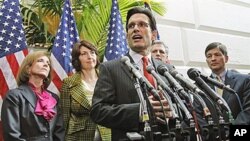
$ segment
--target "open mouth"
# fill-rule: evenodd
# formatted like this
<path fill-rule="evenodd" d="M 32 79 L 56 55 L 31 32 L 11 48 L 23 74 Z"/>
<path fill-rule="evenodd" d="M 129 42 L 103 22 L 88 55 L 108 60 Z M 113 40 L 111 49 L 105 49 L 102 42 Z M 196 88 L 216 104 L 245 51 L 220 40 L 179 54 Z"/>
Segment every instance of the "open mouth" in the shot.
<path fill-rule="evenodd" d="M 142 36 L 140 35 L 136 35 L 132 36 L 133 41 L 134 40 L 138 40 L 142 39 Z"/>

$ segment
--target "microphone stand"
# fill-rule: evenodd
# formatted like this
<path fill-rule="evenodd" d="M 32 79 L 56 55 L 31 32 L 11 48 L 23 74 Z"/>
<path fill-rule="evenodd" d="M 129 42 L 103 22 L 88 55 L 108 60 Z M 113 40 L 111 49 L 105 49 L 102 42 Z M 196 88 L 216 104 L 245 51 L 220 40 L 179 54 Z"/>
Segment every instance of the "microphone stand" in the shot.
<path fill-rule="evenodd" d="M 173 98 L 174 98 L 174 99 L 178 106 L 178 103 L 180 107 L 184 112 L 187 118 L 190 122 L 190 128 L 186 128 L 186 129 L 181 128 L 181 124 L 179 120 L 176 120 L 176 128 L 171 130 L 174 132 L 175 132 L 176 137 L 176 141 L 184 141 L 185 138 L 185 141 L 190 141 L 190 133 L 193 132 L 194 132 L 194 122 L 192 118 L 192 116 L 184 104 L 179 96 L 173 93 L 173 91 L 166 85 L 164 85 L 162 86 L 167 93 Z"/>
<path fill-rule="evenodd" d="M 147 107 L 147 101 L 149 102 L 148 99 L 149 98 L 145 98 L 145 97 L 142 92 L 140 87 L 138 78 L 135 78 L 135 82 L 134 84 L 137 92 L 139 96 L 139 98 L 141 102 L 142 118 L 142 122 L 144 122 L 144 140 L 147 141 L 151 141 L 153 140 L 152 131 L 150 125 L 150 123 L 155 123 L 151 121 L 151 122 L 148 120 L 152 119 L 153 115 L 151 115 L 152 113 L 151 111 L 150 114 L 151 112 L 150 117 L 147 110 L 148 105 Z M 147 99 L 146 101 L 145 99 Z"/>
<path fill-rule="evenodd" d="M 141 119 L 144 124 L 144 129 L 141 134 L 141 130 L 140 133 L 129 132 L 127 133 L 127 137 L 128 137 L 130 141 L 154 141 L 153 138 L 152 130 L 151 126 L 155 126 L 152 124 L 155 124 L 155 116 L 152 111 L 153 111 L 152 107 L 147 104 L 148 103 L 150 103 L 147 97 L 146 91 L 147 91 L 145 87 L 146 87 L 146 85 L 142 83 L 140 83 L 138 78 L 137 77 L 133 77 L 135 78 L 134 85 L 137 92 L 138 96 L 140 100 L 140 117 L 143 119 Z M 141 90 L 141 85 L 143 86 Z M 159 140 L 154 140 L 157 141 Z M 143 93 L 142 91 L 143 89 Z M 148 110 L 149 108 L 149 112 Z"/>
<path fill-rule="evenodd" d="M 231 110 L 228 105 L 222 97 L 218 96 L 218 98 L 214 100 L 217 102 L 212 102 L 212 101 L 206 94 L 202 94 L 202 96 L 205 96 L 207 100 L 208 99 L 212 106 L 213 105 L 215 109 L 216 112 L 217 110 L 219 118 L 218 120 L 218 124 L 216 125 L 215 125 L 210 121 L 208 121 L 209 125 L 204 127 L 207 127 L 209 130 L 209 140 L 213 140 L 217 141 L 217 140 L 219 141 L 228 139 L 229 135 L 228 129 L 229 130 L 228 126 L 233 120 L 232 113 L 231 115 Z M 205 91 L 205 92 L 209 93 L 213 93 L 217 95 L 219 95 L 211 89 L 210 90 L 209 86 L 206 84 L 203 85 L 199 87 L 202 87 Z M 223 113 L 222 110 L 224 110 L 228 115 L 229 119 L 229 123 L 226 123 L 223 117 Z"/>
<path fill-rule="evenodd" d="M 214 103 L 203 91 L 199 91 L 199 93 L 195 91 L 192 91 L 191 94 L 193 94 L 194 98 L 198 99 L 198 100 L 201 104 L 202 105 L 205 118 L 207 121 L 208 125 L 203 126 L 201 129 L 201 134 L 204 138 L 205 141 L 221 141 L 222 137 L 223 138 L 225 139 L 226 134 L 223 134 L 225 129 L 224 128 L 225 126 L 224 122 L 225 124 L 223 117 L 221 116 L 222 114 L 222 110 L 221 112 L 222 107 L 217 103 Z M 215 124 L 212 118 L 212 116 L 209 109 L 208 108 L 205 101 L 204 102 L 203 98 L 207 99 L 207 103 L 208 101 L 212 107 L 209 108 L 214 108 L 214 110 L 218 115 L 218 124 Z"/>
<path fill-rule="evenodd" d="M 134 140 L 151 141 L 162 141 L 162 133 L 158 130 L 158 126 L 156 123 L 156 117 L 153 111 L 153 108 L 150 103 L 148 97 L 147 93 L 151 91 L 149 90 L 152 90 L 152 88 L 149 89 L 146 84 L 142 81 L 138 81 L 140 80 L 137 78 L 135 78 L 135 82 L 134 84 L 137 92 L 139 96 L 139 98 L 141 102 L 142 118 L 143 123 L 144 121 L 144 129 L 142 133 L 133 138 L 134 137 L 130 137 L 130 140 Z M 167 141 L 174 141 L 174 139 L 170 140 L 171 139 L 170 137 L 172 136 L 167 136 L 169 140 Z M 149 110 L 147 112 L 147 106 Z M 139 139 L 138 136 L 141 136 Z"/>
<path fill-rule="evenodd" d="M 155 139 L 151 141 L 176 141 L 175 138 L 175 133 L 171 132 L 170 132 L 168 123 L 166 119 L 166 117 L 164 117 L 166 126 L 166 133 L 162 133 L 160 130 L 159 132 L 158 125 L 153 126 L 152 128 L 154 132 L 153 133 L 153 139 Z M 146 84 L 142 83 L 141 84 L 142 86 L 144 91 L 147 93 L 148 92 L 150 93 L 155 91 L 155 89 L 147 86 Z M 156 117 L 154 112 L 151 114 L 154 115 L 154 120 L 155 118 Z M 163 109 L 162 108 L 164 114 L 165 116 L 165 113 Z M 161 102 L 160 100 L 161 105 L 164 105 Z M 152 107 L 153 106 L 149 107 L 152 108 Z M 161 107 L 163 108 L 163 106 Z M 152 110 L 153 112 L 153 109 Z"/>
<path fill-rule="evenodd" d="M 223 117 L 223 112 L 221 112 L 219 118 L 219 122 L 218 126 L 220 135 L 220 139 L 223 140 L 223 141 L 228 139 L 229 137 L 229 126 L 232 122 L 234 120 L 232 114 L 231 110 L 225 100 L 220 96 L 219 95 L 217 101 L 216 106 L 217 104 L 220 108 L 220 109 L 225 111 L 227 115 L 226 115 L 228 118 L 228 122 L 226 123 Z M 205 90 L 209 93 L 216 93 L 214 94 L 218 95 L 214 90 L 206 88 Z M 209 87 L 208 85 L 204 85 L 204 87 Z"/>
<path fill-rule="evenodd" d="M 205 101 L 202 99 L 207 99 L 207 103 L 208 101 L 212 107 L 209 108 L 214 108 L 214 112 L 215 110 L 218 115 L 221 115 L 221 112 L 216 102 L 214 105 L 214 103 L 206 94 L 201 91 L 197 94 L 197 92 L 193 91 L 193 93 L 191 91 L 191 93 L 194 97 L 194 98 L 198 99 L 198 100 L 201 104 L 203 108 L 203 112 L 206 120 L 207 120 L 208 125 L 205 125 L 201 127 L 201 134 L 203 138 L 204 136 L 204 141 L 220 141 L 220 139 L 219 128 L 215 125 L 211 114 L 210 111 L 207 106 Z"/>

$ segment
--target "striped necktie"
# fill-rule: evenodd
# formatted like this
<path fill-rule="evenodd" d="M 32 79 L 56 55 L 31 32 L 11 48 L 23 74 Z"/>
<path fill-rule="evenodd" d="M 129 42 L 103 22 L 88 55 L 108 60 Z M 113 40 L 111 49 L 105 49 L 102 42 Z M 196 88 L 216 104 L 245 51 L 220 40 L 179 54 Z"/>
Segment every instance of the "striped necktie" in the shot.
<path fill-rule="evenodd" d="M 217 89 L 216 90 L 219 95 L 222 96 L 223 92 L 223 89 L 221 89 L 217 87 Z M 223 82 L 220 76 L 216 76 L 216 80 L 221 83 L 223 83 Z"/>

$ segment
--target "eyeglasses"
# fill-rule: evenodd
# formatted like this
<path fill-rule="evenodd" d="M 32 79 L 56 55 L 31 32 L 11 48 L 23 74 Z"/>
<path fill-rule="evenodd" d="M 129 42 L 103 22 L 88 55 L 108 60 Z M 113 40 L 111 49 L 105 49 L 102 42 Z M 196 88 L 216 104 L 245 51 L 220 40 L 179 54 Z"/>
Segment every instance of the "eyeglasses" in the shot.
<path fill-rule="evenodd" d="M 132 23 L 128 24 L 128 29 L 134 29 L 137 24 L 138 28 L 143 29 L 143 28 L 147 28 L 149 25 L 149 23 L 144 22 L 141 22 L 137 23 Z"/>

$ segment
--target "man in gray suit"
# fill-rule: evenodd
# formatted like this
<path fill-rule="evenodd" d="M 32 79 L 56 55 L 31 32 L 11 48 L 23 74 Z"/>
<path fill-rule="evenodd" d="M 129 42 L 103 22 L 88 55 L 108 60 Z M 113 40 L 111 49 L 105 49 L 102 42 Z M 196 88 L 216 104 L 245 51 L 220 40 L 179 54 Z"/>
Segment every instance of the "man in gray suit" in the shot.
<path fill-rule="evenodd" d="M 141 131 L 141 120 L 140 101 L 134 84 L 135 80 L 132 74 L 126 65 L 120 60 L 114 60 L 102 63 L 100 66 L 100 71 L 99 78 L 96 84 L 92 102 L 93 103 L 92 108 L 90 115 L 93 121 L 99 124 L 112 129 L 112 141 L 126 140 L 127 138 L 126 133 L 131 132 L 137 132 Z M 149 62 L 147 62 L 155 68 L 159 65 L 164 63 L 151 57 L 150 49 L 152 41 L 156 39 L 157 34 L 156 27 L 156 23 L 154 18 L 150 10 L 144 8 L 136 7 L 128 11 L 126 23 L 127 39 L 130 49 L 127 55 L 130 58 L 131 62 L 135 64 L 142 70 L 143 66 L 142 58 L 146 56 Z M 158 120 L 163 118 L 163 112 L 159 101 L 155 100 L 151 94 L 148 98 L 151 104 L 152 104 L 153 110 Z M 171 113 L 169 110 L 168 104 L 165 98 L 162 98 L 161 101 L 163 103 L 164 107 L 165 114 L 167 117 L 171 117 Z"/>
<path fill-rule="evenodd" d="M 208 45 L 205 50 L 206 61 L 209 67 L 212 71 L 211 77 L 214 78 L 219 77 L 226 86 L 228 85 L 231 88 L 238 94 L 239 100 L 238 100 L 236 95 L 231 92 L 224 90 L 223 91 L 222 96 L 229 106 L 232 112 L 232 114 L 234 118 L 233 124 L 245 124 L 249 125 L 250 123 L 250 76 L 248 75 L 243 74 L 239 73 L 226 69 L 226 64 L 228 61 L 229 57 L 228 55 L 226 46 L 221 43 L 217 42 L 213 42 Z M 213 86 L 211 87 L 219 93 L 219 89 Z M 242 110 L 241 108 L 240 104 L 241 106 L 242 104 Z"/>

